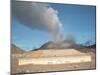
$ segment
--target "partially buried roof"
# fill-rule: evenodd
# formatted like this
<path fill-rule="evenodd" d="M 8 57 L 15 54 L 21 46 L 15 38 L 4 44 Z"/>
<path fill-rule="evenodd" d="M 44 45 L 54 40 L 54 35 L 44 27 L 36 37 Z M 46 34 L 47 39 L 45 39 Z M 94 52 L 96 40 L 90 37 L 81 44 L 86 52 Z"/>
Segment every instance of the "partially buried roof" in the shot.
<path fill-rule="evenodd" d="M 52 49 L 54 50 L 51 49 L 47 49 L 49 50 L 40 50 L 34 51 L 27 53 L 24 54 L 24 57 L 27 57 L 31 58 L 34 57 L 34 58 L 38 57 L 36 58 L 40 57 L 38 58 L 43 57 L 54 57 L 67 56 L 80 55 L 84 55 L 86 53 L 83 53 L 77 50 L 73 49 L 64 49 L 58 50 Z"/>

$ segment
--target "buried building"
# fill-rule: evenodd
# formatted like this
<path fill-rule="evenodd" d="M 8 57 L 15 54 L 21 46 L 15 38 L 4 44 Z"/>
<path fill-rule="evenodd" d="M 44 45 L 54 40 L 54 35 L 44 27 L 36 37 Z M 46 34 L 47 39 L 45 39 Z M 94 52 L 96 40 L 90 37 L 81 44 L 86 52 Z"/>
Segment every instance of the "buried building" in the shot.
<path fill-rule="evenodd" d="M 57 71 L 71 70 L 86 69 L 95 69 L 95 53 L 92 52 L 90 48 L 89 51 L 91 52 L 86 52 L 82 51 L 84 52 L 80 51 L 83 49 L 79 50 L 77 49 L 79 48 L 74 47 L 77 45 L 73 44 L 68 44 L 67 42 L 63 42 L 58 44 L 50 42 L 43 45 L 43 46 L 38 49 L 32 50 L 34 51 L 24 52 L 19 48 L 13 45 L 12 46 L 12 65 L 11 63 L 12 74 L 23 73 L 27 73 L 42 72 Z M 87 50 L 87 48 L 84 48 L 84 50 Z M 16 49 L 17 51 L 15 54 Z"/>
<path fill-rule="evenodd" d="M 12 72 L 13 74 L 20 73 L 27 73 L 42 72 L 57 71 L 71 70 L 84 69 L 94 69 L 95 67 L 95 59 L 93 59 L 93 55 L 92 55 L 88 53 L 84 53 L 79 51 L 75 49 L 49 49 L 45 50 L 39 50 L 28 52 L 24 52 L 26 53 L 20 54 L 22 55 L 18 57 L 14 57 L 17 55 L 12 55 L 13 57 L 12 61 L 14 61 L 16 59 L 15 65 L 13 62 L 12 67 Z"/>
<path fill-rule="evenodd" d="M 76 63 L 87 62 L 91 62 L 91 55 L 83 53 L 80 52 L 74 49 L 68 49 L 58 50 L 54 50 L 48 49 L 50 50 L 42 50 L 34 51 L 30 53 L 30 52 L 23 55 L 24 57 L 23 58 L 19 58 L 19 65 L 24 65 L 31 64 L 36 65 L 34 64 L 38 65 L 42 65 L 57 64 L 63 64 Z"/>

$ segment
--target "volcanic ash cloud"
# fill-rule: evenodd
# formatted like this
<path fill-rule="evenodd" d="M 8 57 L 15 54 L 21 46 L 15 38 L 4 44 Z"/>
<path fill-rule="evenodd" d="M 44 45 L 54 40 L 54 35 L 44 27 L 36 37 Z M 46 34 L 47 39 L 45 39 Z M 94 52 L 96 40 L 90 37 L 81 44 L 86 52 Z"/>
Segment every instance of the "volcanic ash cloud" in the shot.
<path fill-rule="evenodd" d="M 12 14 L 24 25 L 34 30 L 44 31 L 51 35 L 53 39 L 53 40 L 58 41 L 62 39 L 63 37 L 63 33 L 62 35 L 63 31 L 63 27 L 62 24 L 59 19 L 58 15 L 58 11 L 52 8 L 49 4 L 41 3 L 27 2 L 13 1 L 12 4 Z"/>

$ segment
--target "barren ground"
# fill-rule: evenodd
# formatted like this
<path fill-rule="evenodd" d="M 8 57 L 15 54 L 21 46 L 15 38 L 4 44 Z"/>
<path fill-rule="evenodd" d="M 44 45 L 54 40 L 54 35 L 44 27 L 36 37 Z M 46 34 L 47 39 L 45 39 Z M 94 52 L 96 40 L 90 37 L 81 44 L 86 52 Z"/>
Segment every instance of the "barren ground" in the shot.
<path fill-rule="evenodd" d="M 30 73 L 44 72 L 60 71 L 64 71 L 75 70 L 81 70 L 85 69 L 83 70 L 88 69 L 95 69 L 96 68 L 96 64 L 95 61 L 96 63 L 95 59 L 96 61 L 95 56 L 95 52 L 89 51 L 85 52 L 86 51 L 82 51 L 86 53 L 91 55 L 92 57 L 92 61 L 90 62 L 80 63 L 66 64 L 61 64 L 53 65 L 55 64 L 49 65 L 31 65 L 33 64 L 26 65 L 18 66 L 18 59 L 16 58 L 12 58 L 11 71 L 12 74 L 17 74 Z"/>

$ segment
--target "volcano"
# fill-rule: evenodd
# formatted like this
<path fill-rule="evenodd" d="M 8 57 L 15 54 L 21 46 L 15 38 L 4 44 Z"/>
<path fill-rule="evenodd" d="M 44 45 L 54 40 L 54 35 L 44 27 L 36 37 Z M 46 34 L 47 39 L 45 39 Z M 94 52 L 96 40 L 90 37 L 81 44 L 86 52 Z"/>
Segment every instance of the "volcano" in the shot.
<path fill-rule="evenodd" d="M 80 46 L 74 42 L 68 41 L 64 41 L 55 43 L 55 42 L 50 41 L 46 43 L 41 46 L 40 49 L 65 49 L 74 48 L 78 48 Z"/>

